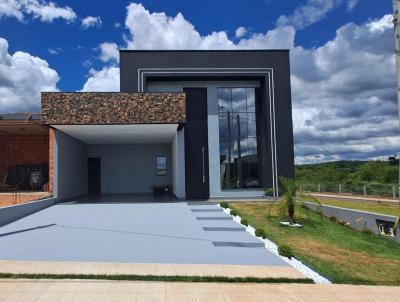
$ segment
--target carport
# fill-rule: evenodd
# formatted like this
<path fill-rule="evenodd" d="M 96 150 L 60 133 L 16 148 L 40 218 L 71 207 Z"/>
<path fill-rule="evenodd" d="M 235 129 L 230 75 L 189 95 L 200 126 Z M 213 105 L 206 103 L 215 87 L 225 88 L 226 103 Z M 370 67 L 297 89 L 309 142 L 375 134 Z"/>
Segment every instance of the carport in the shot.
<path fill-rule="evenodd" d="M 57 199 L 61 200 L 90 195 L 109 195 L 150 194 L 154 191 L 165 191 L 184 199 L 184 145 L 183 126 L 185 122 L 185 95 L 181 93 L 42 93 L 42 121 L 51 127 L 50 138 L 50 147 L 54 161 L 53 178 L 54 182 L 53 191 Z"/>

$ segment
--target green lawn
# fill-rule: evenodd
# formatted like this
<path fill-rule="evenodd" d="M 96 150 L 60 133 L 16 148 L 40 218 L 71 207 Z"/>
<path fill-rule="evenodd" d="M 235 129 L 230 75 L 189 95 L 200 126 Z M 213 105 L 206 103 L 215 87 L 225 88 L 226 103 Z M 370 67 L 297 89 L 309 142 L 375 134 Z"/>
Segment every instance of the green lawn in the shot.
<path fill-rule="evenodd" d="M 278 244 L 284 243 L 292 247 L 296 257 L 335 283 L 370 284 L 400 285 L 400 244 L 396 243 L 389 239 L 381 238 L 377 236 L 364 234 L 339 224 L 301 207 L 296 207 L 296 219 L 305 226 L 300 229 L 280 226 L 278 215 L 278 202 L 273 203 L 267 202 L 254 202 L 250 203 L 229 203 L 230 208 L 236 210 L 241 218 L 246 218 L 253 227 L 262 228 L 266 231 L 268 238 Z"/>
<path fill-rule="evenodd" d="M 347 201 L 331 199 L 318 199 L 322 204 L 335 206 L 340 207 L 360 210 L 365 211 L 378 213 L 387 215 L 400 216 L 400 208 L 399 204 L 391 204 L 375 203 L 361 202 Z M 313 200 L 306 200 L 309 201 Z"/>

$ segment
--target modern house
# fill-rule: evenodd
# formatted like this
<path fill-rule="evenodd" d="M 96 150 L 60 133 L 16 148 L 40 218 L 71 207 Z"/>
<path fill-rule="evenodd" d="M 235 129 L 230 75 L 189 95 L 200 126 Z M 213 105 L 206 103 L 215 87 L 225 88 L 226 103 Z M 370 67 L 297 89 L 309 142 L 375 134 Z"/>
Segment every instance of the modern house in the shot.
<path fill-rule="evenodd" d="M 48 151 L 48 188 L 59 200 L 89 194 L 147 193 L 159 190 L 169 190 L 179 199 L 207 199 L 263 196 L 264 188 L 272 188 L 278 193 L 278 176 L 294 177 L 293 139 L 290 80 L 289 52 L 285 50 L 217 51 L 162 51 L 120 50 L 120 92 L 95 92 L 85 93 L 43 92 L 41 98 L 41 117 L 27 119 L 31 131 L 23 131 L 23 135 L 31 136 L 48 131 L 47 145 L 31 139 L 29 144 L 42 144 Z M 1 135 L 16 136 L 22 133 L 13 131 Z M 16 129 L 22 128 L 18 120 L 14 119 Z M 0 121 L 0 131 L 5 123 Z M 8 167 L 16 164 L 9 162 Z"/>

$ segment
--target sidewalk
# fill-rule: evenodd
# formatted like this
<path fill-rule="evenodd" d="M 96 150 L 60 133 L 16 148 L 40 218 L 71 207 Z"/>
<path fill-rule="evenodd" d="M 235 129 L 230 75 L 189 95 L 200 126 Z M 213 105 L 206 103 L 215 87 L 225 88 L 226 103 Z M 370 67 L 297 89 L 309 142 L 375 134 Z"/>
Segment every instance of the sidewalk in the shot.
<path fill-rule="evenodd" d="M 198 276 L 203 277 L 216 276 L 232 278 L 242 278 L 246 277 L 263 278 L 275 278 L 302 279 L 306 278 L 302 273 L 293 267 L 289 266 L 282 267 L 278 266 L 240 265 L 219 265 L 197 264 L 167 264 L 125 263 L 67 262 L 47 261 L 14 261 L 0 260 L 0 273 L 21 274 L 37 274 L 86 275 L 137 275 L 144 276 L 148 275 L 169 276 Z"/>
<path fill-rule="evenodd" d="M 192 301 L 219 302 L 241 302 L 245 301 L 258 302 L 272 301 L 276 302 L 285 301 L 306 301 L 311 302 L 316 301 L 361 301 L 365 302 L 374 301 L 398 301 L 400 294 L 400 287 L 370 286 L 338 285 L 271 284 L 239 284 L 217 283 L 177 283 L 155 282 L 87 281 L 59 281 L 1 280 L 0 285 L 0 301 L 10 302 L 15 301 L 68 302 L 111 301 L 172 301 L 176 302 L 183 301 L 188 302 Z"/>

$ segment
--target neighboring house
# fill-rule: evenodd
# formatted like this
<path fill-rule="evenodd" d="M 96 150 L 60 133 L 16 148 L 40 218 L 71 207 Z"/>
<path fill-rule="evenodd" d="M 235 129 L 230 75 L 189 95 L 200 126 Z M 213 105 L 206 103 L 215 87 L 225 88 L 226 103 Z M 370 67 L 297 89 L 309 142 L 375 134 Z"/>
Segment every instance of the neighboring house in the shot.
<path fill-rule="evenodd" d="M 101 92 L 79 93 L 43 92 L 41 99 L 41 123 L 49 127 L 49 189 L 59 199 L 94 193 L 103 194 L 152 192 L 154 188 L 170 187 L 174 195 L 181 199 L 201 199 L 246 197 L 261 197 L 265 188 L 278 189 L 278 176 L 294 177 L 293 138 L 290 81 L 289 52 L 284 50 L 218 51 L 142 51 L 120 50 L 120 81 L 121 92 Z"/>

